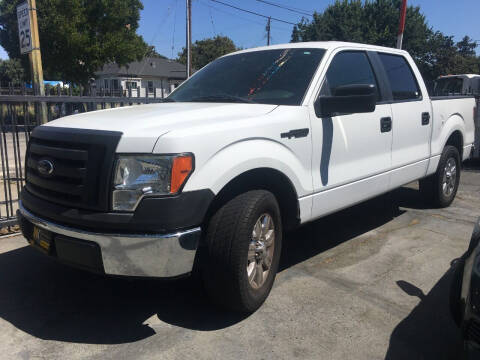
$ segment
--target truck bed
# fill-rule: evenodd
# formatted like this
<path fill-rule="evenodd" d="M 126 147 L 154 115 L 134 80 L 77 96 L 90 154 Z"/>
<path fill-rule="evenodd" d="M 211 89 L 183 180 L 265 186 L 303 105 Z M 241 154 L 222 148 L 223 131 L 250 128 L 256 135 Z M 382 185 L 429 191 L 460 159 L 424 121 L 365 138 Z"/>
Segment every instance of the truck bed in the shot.
<path fill-rule="evenodd" d="M 478 120 L 472 121 L 472 114 L 477 105 L 477 100 L 472 96 L 435 96 L 431 98 L 433 117 L 432 141 L 431 145 L 432 157 L 440 154 L 445 144 L 441 143 L 445 138 L 443 132 L 453 130 L 451 129 L 445 129 L 444 125 L 448 119 L 455 117 L 459 118 L 458 122 L 458 126 L 462 127 L 464 135 L 463 141 L 463 145 L 466 146 L 474 144 L 475 139 L 475 133 L 480 133 L 475 131 L 475 127 L 476 125 L 478 130 Z M 464 160 L 470 156 L 471 147 L 463 155 Z"/>

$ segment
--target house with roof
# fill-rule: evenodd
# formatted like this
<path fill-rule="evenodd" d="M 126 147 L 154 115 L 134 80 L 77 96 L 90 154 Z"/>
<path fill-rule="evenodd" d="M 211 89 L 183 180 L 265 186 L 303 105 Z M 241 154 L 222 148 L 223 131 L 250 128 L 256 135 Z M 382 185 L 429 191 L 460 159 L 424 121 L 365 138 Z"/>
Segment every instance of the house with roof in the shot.
<path fill-rule="evenodd" d="M 125 66 L 119 66 L 113 63 L 107 64 L 99 71 L 95 73 L 95 79 L 92 84 L 97 94 L 107 94 L 117 96 L 131 96 L 163 98 L 167 96 L 180 84 L 186 79 L 186 66 L 169 59 L 154 57 L 147 57 L 141 61 L 133 62 Z"/>

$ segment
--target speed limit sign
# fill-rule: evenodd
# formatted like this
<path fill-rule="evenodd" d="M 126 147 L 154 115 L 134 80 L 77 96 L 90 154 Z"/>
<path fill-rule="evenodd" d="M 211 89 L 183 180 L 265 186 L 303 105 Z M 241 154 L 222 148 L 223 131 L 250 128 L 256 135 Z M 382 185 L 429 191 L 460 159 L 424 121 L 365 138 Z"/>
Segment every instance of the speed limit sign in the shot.
<path fill-rule="evenodd" d="M 32 51 L 32 45 L 30 21 L 29 6 L 28 2 L 25 2 L 17 6 L 17 12 L 19 39 L 20 48 L 21 54 L 25 54 Z"/>

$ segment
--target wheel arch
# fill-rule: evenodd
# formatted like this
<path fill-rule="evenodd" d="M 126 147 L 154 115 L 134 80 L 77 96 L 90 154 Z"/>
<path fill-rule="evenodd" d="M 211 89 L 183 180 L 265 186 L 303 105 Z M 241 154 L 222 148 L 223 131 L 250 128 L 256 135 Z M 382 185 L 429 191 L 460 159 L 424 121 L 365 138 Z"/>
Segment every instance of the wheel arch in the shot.
<path fill-rule="evenodd" d="M 462 161 L 463 155 L 464 138 L 462 133 L 459 129 L 455 129 L 449 136 L 444 146 L 444 147 L 449 145 L 454 147 L 457 148 L 458 152 L 459 152 L 460 158 Z"/>
<path fill-rule="evenodd" d="M 456 147 L 459 152 L 461 160 L 463 155 L 463 148 L 465 136 L 465 123 L 464 119 L 461 115 L 457 113 L 450 116 L 443 125 L 441 139 L 444 140 L 440 143 L 441 147 L 438 149 L 440 154 L 444 151 L 445 146 L 450 145 Z"/>
<path fill-rule="evenodd" d="M 287 230 L 295 228 L 300 222 L 300 209 L 297 192 L 294 185 L 287 175 L 276 169 L 272 168 L 263 167 L 249 170 L 238 175 L 229 181 L 216 195 L 209 207 L 204 221 L 207 224 L 212 215 L 222 206 L 229 201 L 242 193 L 252 190 L 263 190 L 270 191 L 278 201 L 281 213 L 283 228 Z"/>

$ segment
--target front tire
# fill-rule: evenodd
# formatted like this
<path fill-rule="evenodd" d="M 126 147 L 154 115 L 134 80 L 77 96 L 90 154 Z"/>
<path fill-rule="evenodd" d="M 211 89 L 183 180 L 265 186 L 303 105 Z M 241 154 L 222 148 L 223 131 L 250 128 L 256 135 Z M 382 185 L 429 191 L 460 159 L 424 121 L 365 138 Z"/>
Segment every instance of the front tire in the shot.
<path fill-rule="evenodd" d="M 206 291 L 213 302 L 232 310 L 250 313 L 258 309 L 266 299 L 273 285 L 280 258 L 282 239 L 282 230 L 280 210 L 276 199 L 272 193 L 262 190 L 256 190 L 244 193 L 234 198 L 221 207 L 213 216 L 209 222 L 206 237 L 205 257 L 202 262 L 202 275 Z"/>
<path fill-rule="evenodd" d="M 459 186 L 461 171 L 461 164 L 459 152 L 455 147 L 448 145 L 444 148 L 442 153 L 436 173 L 424 179 L 420 180 L 420 191 L 430 203 L 437 207 L 444 208 L 449 206 L 454 201 Z"/>

